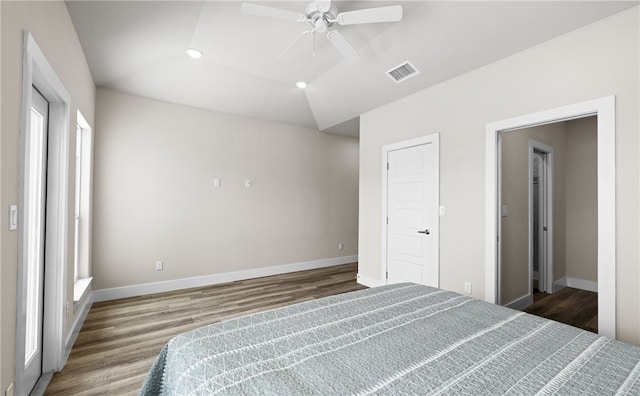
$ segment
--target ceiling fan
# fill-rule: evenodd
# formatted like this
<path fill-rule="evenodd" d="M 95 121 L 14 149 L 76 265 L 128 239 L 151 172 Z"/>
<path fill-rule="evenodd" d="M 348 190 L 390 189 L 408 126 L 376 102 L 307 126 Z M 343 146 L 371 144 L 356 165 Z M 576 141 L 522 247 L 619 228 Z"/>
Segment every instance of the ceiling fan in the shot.
<path fill-rule="evenodd" d="M 241 11 L 245 14 L 276 18 L 298 22 L 305 22 L 312 28 L 298 35 L 278 56 L 279 58 L 295 43 L 302 37 L 309 35 L 313 38 L 313 55 L 315 55 L 315 42 L 316 34 L 324 34 L 345 59 L 352 61 L 360 59 L 359 54 L 338 30 L 329 30 L 336 25 L 349 25 L 401 21 L 403 8 L 399 5 L 365 9 L 343 12 L 339 12 L 337 6 L 329 0 L 317 0 L 308 4 L 304 14 L 293 11 L 276 8 L 256 4 L 246 3 L 241 4 Z"/>

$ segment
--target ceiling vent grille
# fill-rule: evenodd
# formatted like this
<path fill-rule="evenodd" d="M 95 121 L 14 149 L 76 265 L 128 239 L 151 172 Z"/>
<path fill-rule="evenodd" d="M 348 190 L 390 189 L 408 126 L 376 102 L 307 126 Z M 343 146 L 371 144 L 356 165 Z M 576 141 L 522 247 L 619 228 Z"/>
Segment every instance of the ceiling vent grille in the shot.
<path fill-rule="evenodd" d="M 387 75 L 397 83 L 404 81 L 420 73 L 415 66 L 408 61 L 407 61 L 399 65 L 386 72 Z"/>

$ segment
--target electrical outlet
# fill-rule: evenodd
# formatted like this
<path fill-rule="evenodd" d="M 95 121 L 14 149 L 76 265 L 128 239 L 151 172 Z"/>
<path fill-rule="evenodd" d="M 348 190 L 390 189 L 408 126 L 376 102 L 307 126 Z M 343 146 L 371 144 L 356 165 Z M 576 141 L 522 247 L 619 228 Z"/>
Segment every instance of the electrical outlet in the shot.
<path fill-rule="evenodd" d="M 343 250 L 343 243 L 339 243 L 338 246 L 338 250 Z"/>
<path fill-rule="evenodd" d="M 465 282 L 464 285 L 464 292 L 468 294 L 471 294 L 472 292 L 472 286 L 471 282 Z"/>
<path fill-rule="evenodd" d="M 5 392 L 5 396 L 14 396 L 14 385 L 12 382 L 7 388 Z"/>
<path fill-rule="evenodd" d="M 155 266 L 155 270 L 158 271 L 163 270 L 163 261 L 159 260 L 160 261 L 156 261 Z"/>

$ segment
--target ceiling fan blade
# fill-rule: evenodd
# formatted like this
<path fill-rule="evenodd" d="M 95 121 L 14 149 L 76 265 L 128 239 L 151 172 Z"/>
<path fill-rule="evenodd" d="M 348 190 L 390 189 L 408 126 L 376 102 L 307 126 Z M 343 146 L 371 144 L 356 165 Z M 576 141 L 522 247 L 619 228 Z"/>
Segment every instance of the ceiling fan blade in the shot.
<path fill-rule="evenodd" d="M 361 59 L 359 54 L 339 32 L 335 31 L 331 31 L 327 33 L 327 37 L 334 46 L 342 55 L 346 60 L 351 61 L 356 61 Z"/>
<path fill-rule="evenodd" d="M 306 20 L 306 16 L 302 14 L 292 11 L 248 3 L 242 3 L 241 8 L 241 12 L 245 14 L 260 16 L 283 19 L 298 22 L 303 22 Z"/>
<path fill-rule="evenodd" d="M 366 9 L 344 12 L 337 15 L 336 17 L 338 24 L 343 25 L 363 24 L 370 23 L 388 22 L 401 21 L 403 14 L 402 6 L 397 5 L 395 6 L 391 6 L 376 8 Z"/>
<path fill-rule="evenodd" d="M 312 34 L 311 33 L 311 31 L 304 31 L 299 35 L 283 50 L 281 52 L 277 57 L 279 59 L 281 59 L 286 52 L 298 41 L 303 37 L 306 35 Z"/>

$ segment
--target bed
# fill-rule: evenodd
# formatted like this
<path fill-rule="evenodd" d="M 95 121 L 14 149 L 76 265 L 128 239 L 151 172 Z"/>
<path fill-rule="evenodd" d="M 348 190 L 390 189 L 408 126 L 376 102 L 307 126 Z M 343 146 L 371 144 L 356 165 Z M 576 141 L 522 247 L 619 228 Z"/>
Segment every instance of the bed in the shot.
<path fill-rule="evenodd" d="M 438 395 L 640 395 L 640 348 L 562 324 L 446 291 L 417 284 L 403 283 L 347 293 L 243 317 L 200 328 L 173 338 L 163 349 L 150 370 L 140 391 L 141 395 L 403 395 L 423 394 Z"/>

